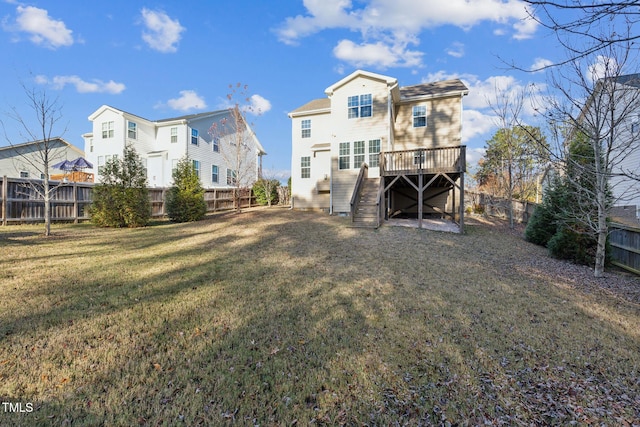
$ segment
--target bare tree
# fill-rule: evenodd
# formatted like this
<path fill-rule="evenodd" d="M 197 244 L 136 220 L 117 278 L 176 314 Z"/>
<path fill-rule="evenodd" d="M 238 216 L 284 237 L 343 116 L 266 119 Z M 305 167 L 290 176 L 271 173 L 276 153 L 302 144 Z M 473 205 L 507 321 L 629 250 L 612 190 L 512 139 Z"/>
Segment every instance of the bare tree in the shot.
<path fill-rule="evenodd" d="M 24 84 L 22 85 L 28 101 L 27 105 L 34 114 L 36 122 L 32 125 L 30 121 L 25 118 L 14 105 L 6 115 L 18 124 L 18 133 L 22 143 L 17 143 L 8 135 L 6 125 L 2 122 L 5 138 L 11 146 L 15 147 L 22 160 L 40 173 L 42 180 L 42 184 L 31 181 L 31 187 L 44 201 L 44 215 L 45 235 L 50 236 L 51 220 L 51 199 L 60 184 L 51 186 L 49 172 L 51 166 L 62 157 L 60 148 L 59 141 L 66 131 L 66 127 L 55 136 L 53 132 L 58 129 L 59 123 L 62 118 L 62 107 L 59 102 L 58 98 L 50 98 L 45 90 L 39 91 L 32 88 L 27 88 Z M 37 149 L 28 152 L 21 149 L 26 143 Z"/>
<path fill-rule="evenodd" d="M 637 49 L 637 44 L 632 43 L 640 38 L 640 34 L 632 29 L 640 20 L 640 0 L 610 1 L 576 0 L 524 0 L 530 7 L 529 12 L 531 17 L 544 27 L 552 32 L 559 42 L 568 52 L 567 58 L 560 62 L 541 67 L 541 69 L 557 66 L 566 65 L 573 61 L 588 57 L 602 50 L 615 46 L 628 46 Z M 572 42 L 577 39 L 581 39 L 581 45 L 577 49 Z"/>
<path fill-rule="evenodd" d="M 235 86 L 229 85 L 230 93 L 226 96 L 231 105 L 228 109 L 228 115 L 219 121 L 212 124 L 208 132 L 220 146 L 220 152 L 225 162 L 227 169 L 227 185 L 234 187 L 234 207 L 240 213 L 240 201 L 242 189 L 249 187 L 260 177 L 260 165 L 257 161 L 259 155 L 257 138 L 247 118 L 248 113 L 259 115 L 261 112 L 255 110 L 247 93 L 248 87 L 239 83 Z"/>
<path fill-rule="evenodd" d="M 507 208 L 510 227 L 514 228 L 513 198 L 526 199 L 531 183 L 536 181 L 531 176 L 538 170 L 537 165 L 546 162 L 546 140 L 538 128 L 523 124 L 523 111 L 525 106 L 526 92 L 522 90 L 509 91 L 495 87 L 495 99 L 486 99 L 493 111 L 498 132 L 487 142 L 486 152 L 477 175 L 480 186 L 486 185 L 499 192 L 499 196 L 507 199 Z"/>
<path fill-rule="evenodd" d="M 630 55 L 632 51 L 630 44 L 608 44 L 595 54 L 570 61 L 552 73 L 551 85 L 556 93 L 547 98 L 545 115 L 556 128 L 555 134 L 560 136 L 559 145 L 553 152 L 557 166 L 563 170 L 563 177 L 568 181 L 579 202 L 572 206 L 565 206 L 565 214 L 582 227 L 578 231 L 591 233 L 597 241 L 594 271 L 595 277 L 603 277 L 608 229 L 607 219 L 614 204 L 639 195 L 637 185 L 627 186 L 630 181 L 637 182 L 640 177 L 637 168 L 626 167 L 626 158 L 639 146 L 640 134 L 636 128 L 640 109 L 640 76 L 636 74 L 627 74 L 632 63 Z M 569 155 L 568 143 L 583 140 L 588 150 L 581 156 Z"/>

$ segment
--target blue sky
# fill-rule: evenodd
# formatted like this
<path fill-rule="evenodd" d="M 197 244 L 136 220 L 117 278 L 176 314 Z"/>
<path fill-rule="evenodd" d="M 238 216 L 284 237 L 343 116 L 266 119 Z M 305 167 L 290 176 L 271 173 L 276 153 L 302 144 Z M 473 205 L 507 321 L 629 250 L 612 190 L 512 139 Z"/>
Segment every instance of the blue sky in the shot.
<path fill-rule="evenodd" d="M 518 72 L 504 64 L 506 60 L 526 69 L 563 57 L 555 39 L 529 18 L 523 2 L 515 0 L 429 0 L 284 0 L 273 2 L 263 0 L 162 2 L 119 0 L 92 3 L 85 0 L 19 2 L 14 0 L 0 0 L 2 66 L 0 70 L 0 111 L 14 108 L 31 119 L 21 82 L 28 88 L 45 89 L 50 96 L 58 96 L 64 114 L 58 128 L 66 140 L 83 149 L 82 134 L 91 130 L 87 117 L 104 103 L 152 120 L 224 108 L 230 84 L 245 83 L 261 115 L 252 118 L 255 131 L 268 154 L 263 163 L 272 175 L 287 179 L 290 167 L 291 125 L 287 113 L 315 98 L 324 97 L 324 89 L 358 68 L 398 78 L 401 87 L 450 78 L 461 78 L 471 91 L 464 101 L 463 143 L 468 146 L 469 160 L 474 162 L 482 153 L 482 148 L 496 129 L 496 119 L 486 100 L 499 91 L 517 91 L 534 83 L 539 90 L 545 86 L 545 73 Z M 24 142 L 14 130 L 15 124 L 3 116 L 7 135 L 15 143 Z"/>

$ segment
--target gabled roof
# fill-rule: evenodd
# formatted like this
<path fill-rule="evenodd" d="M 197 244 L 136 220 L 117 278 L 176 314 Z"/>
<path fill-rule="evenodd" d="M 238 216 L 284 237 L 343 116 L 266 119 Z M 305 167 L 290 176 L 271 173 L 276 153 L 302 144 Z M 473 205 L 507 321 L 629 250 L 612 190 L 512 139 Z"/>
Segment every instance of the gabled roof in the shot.
<path fill-rule="evenodd" d="M 27 153 L 38 151 L 41 149 L 40 145 L 44 143 L 44 140 L 39 140 L 18 144 L 16 144 L 0 147 L 0 158 L 8 158 L 12 157 L 12 151 L 19 155 L 23 155 Z M 77 152 L 79 156 L 84 156 L 84 152 L 60 137 L 53 137 L 48 139 L 52 144 L 51 148 L 68 148 Z"/>
<path fill-rule="evenodd" d="M 328 98 L 319 98 L 311 101 L 296 109 L 289 113 L 289 117 L 306 113 L 317 113 L 323 111 L 330 112 L 331 104 L 331 100 Z"/>
<path fill-rule="evenodd" d="M 362 70 L 356 70 L 356 71 L 330 86 L 324 91 L 328 96 L 332 95 L 334 91 L 354 79 L 360 77 L 366 77 L 371 79 L 378 80 L 384 82 L 389 86 L 393 86 L 397 84 L 397 79 L 391 77 Z"/>
<path fill-rule="evenodd" d="M 636 87 L 640 88 L 640 74 L 630 74 L 628 75 L 618 76 L 614 78 L 615 82 L 629 86 Z"/>
<path fill-rule="evenodd" d="M 465 84 L 457 78 L 450 80 L 428 83 L 404 87 L 400 88 L 401 101 L 406 101 L 415 99 L 439 97 L 458 95 L 467 95 L 469 91 Z"/>
<path fill-rule="evenodd" d="M 228 111 L 227 109 L 200 113 L 198 113 L 169 118 L 154 120 L 147 119 L 142 117 L 117 108 L 107 105 L 103 105 L 88 117 L 91 122 L 99 115 L 106 110 L 110 110 L 117 113 L 137 118 L 146 121 L 150 123 L 162 123 L 176 121 L 188 121 L 196 119 L 204 118 L 217 115 L 224 113 Z"/>

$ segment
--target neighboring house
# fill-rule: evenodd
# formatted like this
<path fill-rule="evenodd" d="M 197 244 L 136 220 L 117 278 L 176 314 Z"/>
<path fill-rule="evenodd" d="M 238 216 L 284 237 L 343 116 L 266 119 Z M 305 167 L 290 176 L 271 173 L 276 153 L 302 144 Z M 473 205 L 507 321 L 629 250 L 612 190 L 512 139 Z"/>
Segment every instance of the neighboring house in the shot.
<path fill-rule="evenodd" d="M 640 73 L 604 78 L 597 82 L 578 120 L 586 133 L 592 132 L 602 143 L 603 154 L 608 160 L 611 169 L 608 175 L 609 188 L 611 192 L 613 203 L 612 216 L 616 217 L 636 220 L 640 219 Z"/>
<path fill-rule="evenodd" d="M 462 97 L 468 94 L 468 88 L 458 79 L 405 87 L 400 87 L 396 78 L 358 70 L 324 90 L 328 98 L 316 99 L 292 111 L 289 116 L 292 120 L 292 202 L 295 209 L 322 209 L 332 213 L 349 213 L 355 222 L 365 226 L 378 226 L 382 218 L 397 216 L 418 218 L 420 223 L 425 216 L 449 217 L 462 223 L 464 210 L 463 203 L 465 160 L 465 147 L 461 145 L 462 109 Z"/>
<path fill-rule="evenodd" d="M 44 179 L 44 140 L 30 142 L 0 147 L 0 176 L 19 178 Z M 83 151 L 59 137 L 49 139 L 47 146 L 48 150 L 49 176 L 54 175 L 61 174 L 62 170 L 56 170 L 52 166 L 65 160 L 73 160 L 84 155 Z"/>
<path fill-rule="evenodd" d="M 180 159 L 187 157 L 191 160 L 200 177 L 203 188 L 234 187 L 237 174 L 232 165 L 237 164 L 231 155 L 224 155 L 226 147 L 232 139 L 232 135 L 220 136 L 211 136 L 209 131 L 213 124 L 229 120 L 230 110 L 223 110 L 152 121 L 109 106 L 104 105 L 88 117 L 93 127 L 92 132 L 84 134 L 86 158 L 93 163 L 98 182 L 100 168 L 113 157 L 122 155 L 125 144 L 131 144 L 140 156 L 147 169 L 148 185 L 152 187 L 170 187 L 172 183 L 172 173 Z M 250 186 L 260 177 L 262 158 L 266 153 L 250 127 L 246 125 L 247 144 L 246 157 L 243 163 L 250 171 L 247 175 L 246 182 L 241 182 L 241 186 Z"/>

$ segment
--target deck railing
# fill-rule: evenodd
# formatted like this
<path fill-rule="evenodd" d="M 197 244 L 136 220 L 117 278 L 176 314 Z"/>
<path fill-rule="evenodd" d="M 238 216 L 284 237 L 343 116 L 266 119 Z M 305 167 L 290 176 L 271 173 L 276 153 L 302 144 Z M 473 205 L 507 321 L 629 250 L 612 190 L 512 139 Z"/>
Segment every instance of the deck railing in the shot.
<path fill-rule="evenodd" d="M 353 223 L 355 215 L 356 210 L 357 212 L 358 203 L 362 185 L 364 180 L 368 179 L 368 166 L 366 163 L 362 163 L 355 185 L 350 202 L 350 208 L 351 210 L 350 215 Z"/>
<path fill-rule="evenodd" d="M 384 152 L 380 153 L 381 175 L 415 174 L 422 173 L 454 173 L 466 171 L 466 146 L 456 146 L 454 147 L 428 148 L 423 148 L 407 150 Z"/>

